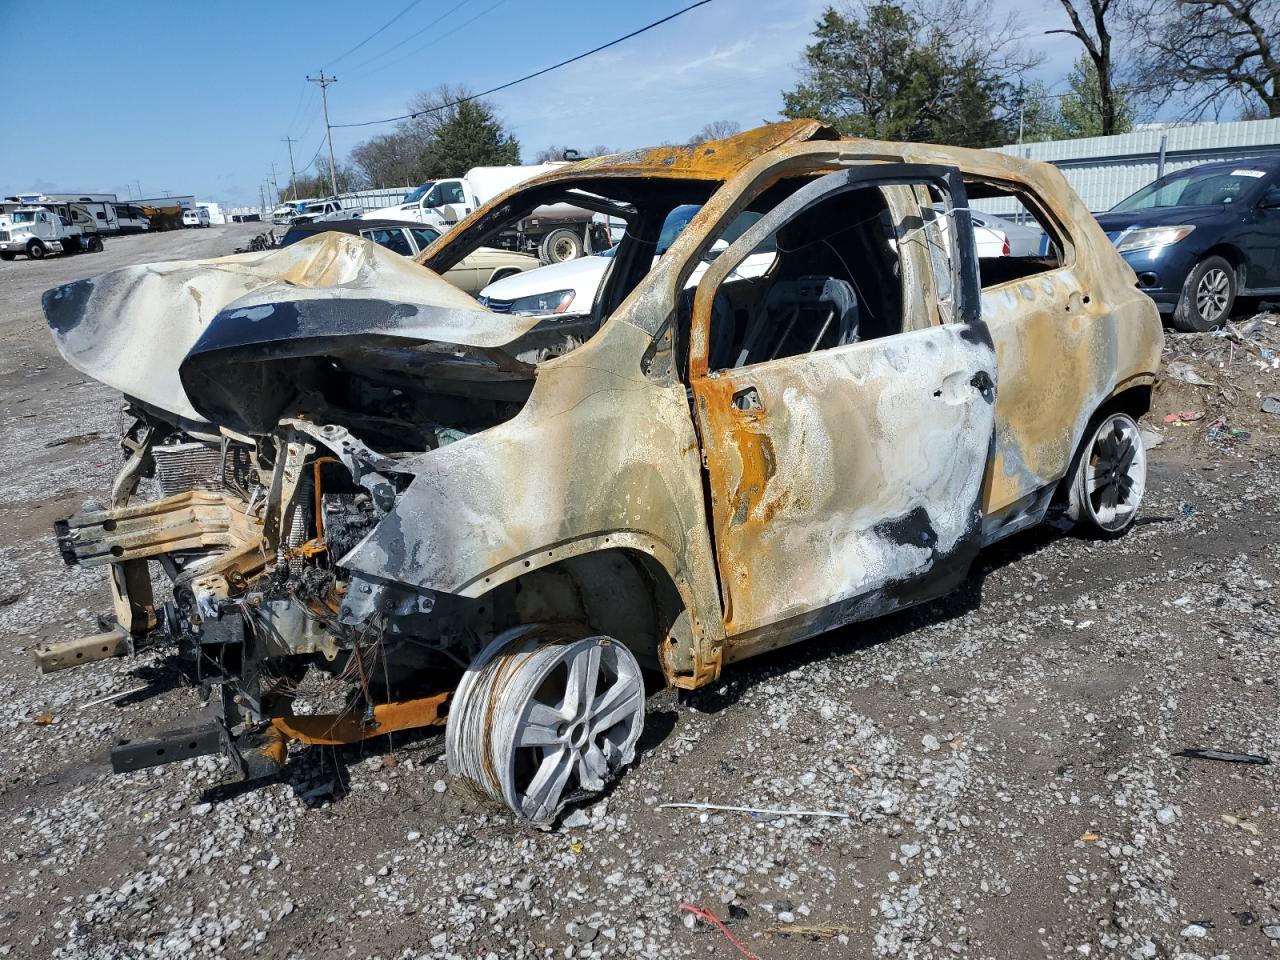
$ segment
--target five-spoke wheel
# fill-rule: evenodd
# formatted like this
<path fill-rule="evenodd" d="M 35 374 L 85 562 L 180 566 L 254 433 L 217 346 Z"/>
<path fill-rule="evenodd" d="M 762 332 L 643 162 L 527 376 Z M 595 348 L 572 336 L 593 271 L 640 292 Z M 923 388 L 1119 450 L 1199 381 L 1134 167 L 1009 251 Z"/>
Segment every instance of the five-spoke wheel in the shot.
<path fill-rule="evenodd" d="M 643 675 L 633 654 L 625 645 L 603 636 L 566 636 L 546 626 L 525 626 L 500 636 L 476 658 L 460 683 L 449 715 L 446 736 L 449 772 L 466 779 L 487 796 L 503 802 L 519 817 L 538 824 L 551 821 L 568 801 L 601 790 L 633 757 L 644 720 L 645 695 Z"/>

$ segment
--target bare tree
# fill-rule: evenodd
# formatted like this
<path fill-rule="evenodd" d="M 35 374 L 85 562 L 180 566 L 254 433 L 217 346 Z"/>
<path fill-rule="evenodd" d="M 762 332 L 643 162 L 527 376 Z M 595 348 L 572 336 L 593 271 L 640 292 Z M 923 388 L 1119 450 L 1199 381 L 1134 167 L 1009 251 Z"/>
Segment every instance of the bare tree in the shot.
<path fill-rule="evenodd" d="M 1183 116 L 1194 119 L 1207 113 L 1218 116 L 1234 107 L 1246 118 L 1280 118 L 1280 4 L 1273 0 L 1133 0 L 1133 25 L 1144 40 L 1139 65 L 1142 89 L 1157 102 L 1183 101 Z"/>
<path fill-rule="evenodd" d="M 1116 66 L 1113 56 L 1113 23 L 1120 19 L 1122 12 L 1116 0 L 1059 0 L 1072 23 L 1072 28 L 1049 30 L 1048 34 L 1060 33 L 1076 37 L 1080 41 L 1096 72 L 1101 135 L 1109 135 L 1120 132 L 1124 103 L 1116 79 Z"/>
<path fill-rule="evenodd" d="M 741 125 L 734 121 L 724 120 L 717 120 L 705 124 L 698 133 L 689 139 L 688 145 L 697 145 L 712 140 L 722 139 L 741 132 Z"/>

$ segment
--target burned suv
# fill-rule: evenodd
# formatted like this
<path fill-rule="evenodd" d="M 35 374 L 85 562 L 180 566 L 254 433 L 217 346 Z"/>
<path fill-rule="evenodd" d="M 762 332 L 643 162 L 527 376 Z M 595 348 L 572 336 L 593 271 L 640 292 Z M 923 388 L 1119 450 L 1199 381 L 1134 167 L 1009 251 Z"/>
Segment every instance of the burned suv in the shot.
<path fill-rule="evenodd" d="M 289 741 L 333 745 L 409 728 L 444 724 L 449 769 L 530 822 L 548 822 L 572 799 L 599 790 L 631 760 L 644 721 L 646 669 L 685 689 L 709 684 L 733 661 L 943 594 L 963 580 L 979 549 L 1055 514 L 1107 535 L 1125 531 L 1142 501 L 1146 463 L 1136 419 L 1147 410 L 1163 339 L 1157 310 L 1054 167 L 982 151 L 840 139 L 814 121 L 788 121 L 698 146 L 668 146 L 582 161 L 523 184 L 472 214 L 412 262 L 357 237 L 324 234 L 277 251 L 124 269 L 48 291 L 43 307 L 60 351 L 74 367 L 122 391 L 132 421 L 123 438 L 124 464 L 108 497 L 58 524 L 59 547 L 70 565 L 110 565 L 116 630 L 36 651 L 45 671 L 167 642 L 210 705 L 183 731 L 116 747 L 117 770 L 222 750 L 254 777 L 284 764 Z M 531 317 L 487 311 L 440 276 L 534 207 L 565 202 L 628 224 L 593 303 Z M 1003 212 L 1015 205 L 1049 234 L 1047 255 L 977 257 L 969 206 Z M 667 214 L 682 204 L 700 209 L 657 261 L 653 250 Z M 152 563 L 173 583 L 171 600 L 152 597 Z M 748 256 L 769 261 L 739 273 Z"/>

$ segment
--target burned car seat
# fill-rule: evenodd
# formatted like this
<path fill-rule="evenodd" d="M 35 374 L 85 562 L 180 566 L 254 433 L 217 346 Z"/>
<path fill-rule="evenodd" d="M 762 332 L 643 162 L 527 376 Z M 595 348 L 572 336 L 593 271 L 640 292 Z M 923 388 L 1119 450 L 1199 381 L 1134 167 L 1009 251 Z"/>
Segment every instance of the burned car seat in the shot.
<path fill-rule="evenodd" d="M 773 285 L 751 326 L 734 365 L 738 367 L 771 359 L 806 353 L 856 342 L 859 338 L 860 319 L 858 299 L 851 282 L 827 276 L 803 276 L 793 280 L 780 280 Z"/>

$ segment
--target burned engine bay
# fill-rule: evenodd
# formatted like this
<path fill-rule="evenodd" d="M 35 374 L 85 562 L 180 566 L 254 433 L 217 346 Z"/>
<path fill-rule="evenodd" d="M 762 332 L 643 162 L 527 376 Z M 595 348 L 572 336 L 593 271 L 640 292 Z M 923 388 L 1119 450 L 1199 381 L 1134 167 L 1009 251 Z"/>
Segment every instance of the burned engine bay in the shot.
<path fill-rule="evenodd" d="M 50 290 L 43 304 L 58 347 L 75 367 L 123 392 L 131 423 L 123 437 L 125 460 L 106 504 L 90 503 L 57 526 L 59 549 L 70 566 L 110 565 L 116 625 L 112 632 L 42 648 L 36 658 L 45 672 L 119 654 L 156 640 L 175 645 L 184 675 L 213 699 L 203 724 L 156 740 L 122 745 L 112 755 L 117 771 L 218 751 L 230 754 L 247 777 L 270 774 L 285 761 L 287 739 L 336 744 L 398 729 L 443 723 L 447 694 L 473 655 L 493 638 L 513 604 L 437 593 L 394 580 L 371 557 L 396 557 L 408 548 L 393 509 L 426 456 L 517 416 L 529 397 L 537 362 L 567 352 L 591 335 L 590 318 L 495 316 L 424 268 L 359 238 L 328 233 L 278 251 L 212 260 L 133 267 Z M 172 599 L 156 601 L 148 565 L 154 560 L 173 586 Z"/>

